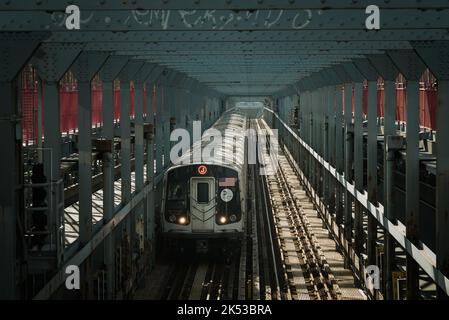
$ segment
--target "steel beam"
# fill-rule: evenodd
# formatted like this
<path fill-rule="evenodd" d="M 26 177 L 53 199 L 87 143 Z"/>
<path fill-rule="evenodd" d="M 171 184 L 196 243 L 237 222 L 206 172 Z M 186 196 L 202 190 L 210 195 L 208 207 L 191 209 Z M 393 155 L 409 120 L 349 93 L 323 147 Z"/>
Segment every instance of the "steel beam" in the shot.
<path fill-rule="evenodd" d="M 78 166 L 79 178 L 79 236 L 81 245 L 85 245 L 92 237 L 92 141 L 92 121 L 91 80 L 100 69 L 108 57 L 108 53 L 82 52 L 77 58 L 73 64 L 71 69 L 75 77 L 78 81 L 78 89 L 79 93 L 78 102 L 78 146 L 79 162 Z"/>
<path fill-rule="evenodd" d="M 100 77 L 103 83 L 102 91 L 103 107 L 102 114 L 103 118 L 102 137 L 110 141 L 113 145 L 114 139 L 114 102 L 113 98 L 114 90 L 114 86 L 113 82 L 128 61 L 128 57 L 109 56 L 101 68 L 99 72 Z M 113 172 L 114 168 L 114 147 L 110 153 L 104 153 L 103 158 L 104 187 L 103 190 L 103 220 L 106 224 L 112 219 L 115 213 L 114 192 L 114 176 Z M 116 274 L 115 271 L 115 249 L 114 236 L 109 235 L 105 238 L 104 255 L 104 262 L 106 267 L 107 277 L 107 290 L 106 295 L 107 299 L 114 299 Z"/>
<path fill-rule="evenodd" d="M 329 163 L 336 167 L 335 154 L 336 156 L 335 130 L 336 125 L 335 122 L 335 86 L 328 86 L 328 99 L 329 121 L 328 139 L 329 147 Z M 332 216 L 336 213 L 336 194 L 335 192 L 336 184 L 333 178 L 331 176 L 329 180 L 330 184 L 330 191 L 329 198 L 330 196 L 329 207 L 329 211 Z M 303 154 L 307 154 L 304 151 Z"/>
<path fill-rule="evenodd" d="M 146 198 L 145 209 L 145 227 L 146 225 L 145 234 L 145 238 L 149 246 L 148 250 L 150 251 L 150 259 L 149 263 L 151 268 L 155 260 L 155 246 L 156 248 L 155 239 L 155 196 L 154 185 L 148 194 Z M 154 149 L 153 138 L 154 126 L 151 124 L 144 124 L 144 134 L 146 146 L 146 163 L 145 161 L 146 169 L 146 183 L 153 185 L 154 181 Z"/>
<path fill-rule="evenodd" d="M 102 52 L 82 52 L 76 59 L 71 68 L 74 75 L 78 82 L 77 86 L 79 94 L 78 99 L 78 151 L 79 159 L 78 163 L 79 191 L 79 241 L 81 246 L 86 245 L 92 238 L 92 150 L 92 106 L 91 83 L 92 79 L 100 69 L 107 58 L 109 54 Z M 82 281 L 82 296 L 87 299 L 91 298 L 93 294 L 92 287 L 92 261 L 89 257 L 82 267 L 81 271 Z"/>
<path fill-rule="evenodd" d="M 345 133 L 345 176 L 348 181 L 352 182 L 354 178 L 353 176 L 354 154 L 354 128 L 352 120 L 353 119 L 352 106 L 352 102 L 353 84 L 352 83 L 345 83 L 344 92 L 344 111 Z M 349 244 L 352 245 L 353 225 L 352 209 L 353 205 L 352 197 L 348 191 L 345 191 L 344 196 L 344 202 L 345 208 L 344 215 L 345 237 Z M 349 267 L 349 260 L 345 266 Z"/>
<path fill-rule="evenodd" d="M 342 86 L 337 84 L 336 89 L 335 102 L 336 106 L 335 115 L 336 113 L 335 123 L 336 157 L 336 168 L 339 173 L 342 174 L 344 170 L 344 150 L 340 146 L 344 145 L 343 138 L 343 99 Z M 336 185 L 336 222 L 339 226 L 343 224 L 344 220 L 343 195 L 342 187 L 340 185 Z"/>
<path fill-rule="evenodd" d="M 244 30 L 293 30 L 314 30 L 319 29 L 332 31 L 336 33 L 342 29 L 365 31 L 365 23 L 366 15 L 357 10 L 340 9 L 315 11 L 309 10 L 302 11 L 292 10 L 259 10 L 255 12 L 251 10 L 240 10 L 236 11 L 227 9 L 211 10 L 176 10 L 170 11 L 162 10 L 111 10 L 106 6 L 99 10 L 88 10 L 83 8 L 83 15 L 90 18 L 81 20 L 80 29 L 87 31 L 134 31 L 138 30 L 151 31 L 189 31 Z M 2 27 L 2 31 L 67 31 L 65 23 L 66 15 L 48 11 L 21 11 L 0 11 L 0 21 L 7 21 Z M 447 4 L 437 10 L 401 9 L 402 17 L 398 19 L 397 10 L 382 9 L 382 30 L 417 28 L 426 29 L 430 24 L 434 28 L 449 28 L 448 20 L 449 12 L 446 8 Z M 412 28 L 407 22 L 414 21 Z"/>
<path fill-rule="evenodd" d="M 378 189 L 377 166 L 377 133 L 378 129 L 377 122 L 377 82 L 369 81 L 368 84 L 368 136 L 367 145 L 368 161 L 367 165 L 368 185 L 368 191 L 369 201 L 375 205 L 378 205 Z M 367 245 L 368 265 L 376 265 L 376 251 L 377 225 L 374 219 L 369 216 L 368 221 L 368 234 Z"/>
<path fill-rule="evenodd" d="M 109 2 L 82 0 L 78 0 L 77 4 L 81 7 L 87 10 L 103 10 L 107 8 L 111 10 L 170 10 L 198 10 L 215 9 L 244 10 L 250 8 L 254 10 L 271 9 L 297 10 L 314 9 L 328 10 L 333 9 L 363 10 L 369 5 L 373 4 L 385 9 L 401 9 L 414 8 L 418 7 L 424 9 L 438 9 L 447 4 L 444 0 L 437 0 L 422 2 L 418 0 L 398 0 L 392 3 L 379 0 L 363 0 L 356 2 L 342 2 L 338 0 L 328 0 L 324 1 L 314 0 L 304 0 L 300 2 L 290 1 L 268 0 L 263 1 L 251 0 L 245 2 L 221 0 L 205 0 L 201 1 L 191 0 L 174 0 L 157 2 L 150 2 L 142 0 L 137 0 L 130 2 Z M 13 3 L 8 2 L 0 3 L 0 10 L 26 10 L 35 11 L 39 10 L 60 11 L 64 11 L 66 7 L 72 3 L 72 1 L 66 0 L 48 0 L 44 2 L 33 2 L 22 0 Z"/>
<path fill-rule="evenodd" d="M 0 33 L 0 39 L 2 46 L 0 53 L 0 97 L 2 104 L 0 111 L 0 132 L 2 139 L 2 146 L 5 152 L 0 159 L 0 202 L 0 251 L 2 256 L 0 266 L 0 299 L 16 299 L 20 297 L 16 280 L 21 278 L 16 267 L 16 262 L 23 257 L 18 257 L 16 226 L 21 224 L 20 217 L 23 213 L 23 206 L 19 190 L 19 186 L 23 183 L 22 171 L 21 142 L 22 138 L 21 133 L 20 115 L 18 106 L 17 95 L 19 81 L 15 82 L 20 71 L 23 67 L 46 34 L 24 35 L 4 34 Z"/>
<path fill-rule="evenodd" d="M 354 82 L 354 142 L 354 159 L 353 163 L 354 169 L 354 183 L 357 190 L 362 192 L 364 188 L 363 178 L 364 172 L 363 147 L 363 85 L 364 77 L 353 63 L 349 63 L 342 65 L 348 75 Z M 359 257 L 363 252 L 364 235 L 363 226 L 363 211 L 361 206 L 357 200 L 354 204 L 355 209 L 354 222 L 354 248 L 356 253 Z"/>
<path fill-rule="evenodd" d="M 396 218 L 393 205 L 394 199 L 394 187 L 395 183 L 394 178 L 395 160 L 396 150 L 389 144 L 390 140 L 396 138 L 396 127 L 395 123 L 396 115 L 396 82 L 389 79 L 384 81 L 384 151 L 384 205 L 386 217 L 391 221 L 395 221 Z M 395 259 L 395 245 L 393 237 L 385 229 L 384 240 L 384 255 L 385 259 L 383 268 L 384 270 L 385 297 L 390 301 L 393 297 L 392 293 L 393 286 L 392 281 L 392 273 L 394 269 Z"/>

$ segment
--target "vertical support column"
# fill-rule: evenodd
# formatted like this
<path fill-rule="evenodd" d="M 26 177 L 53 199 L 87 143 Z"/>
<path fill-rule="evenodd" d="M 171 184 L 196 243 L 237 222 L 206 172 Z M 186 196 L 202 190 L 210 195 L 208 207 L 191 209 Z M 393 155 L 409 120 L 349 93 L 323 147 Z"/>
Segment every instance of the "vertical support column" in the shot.
<path fill-rule="evenodd" d="M 314 132 L 314 111 L 315 95 L 315 91 L 310 91 L 309 94 L 309 112 L 308 110 L 309 118 L 309 131 L 308 129 L 309 137 L 309 144 L 312 149 L 315 150 L 314 139 L 315 141 Z M 312 196 L 314 197 L 316 193 L 316 176 L 314 158 L 309 153 L 309 167 L 310 181 L 312 189 Z"/>
<path fill-rule="evenodd" d="M 103 218 L 106 223 L 110 221 L 114 214 L 114 189 L 113 185 L 114 177 L 113 178 L 114 173 L 113 147 L 113 140 L 102 140 L 104 143 L 109 145 L 108 150 L 103 150 L 102 158 L 103 162 Z M 110 233 L 105 240 L 104 259 L 107 275 L 107 293 L 106 295 L 107 299 L 113 299 L 114 295 L 115 281 L 114 256 L 114 238 Z"/>
<path fill-rule="evenodd" d="M 105 224 L 109 222 L 113 217 L 115 213 L 114 190 L 115 192 L 114 183 L 115 179 L 114 174 L 114 167 L 115 163 L 114 158 L 114 101 L 113 97 L 114 93 L 114 80 L 127 62 L 127 58 L 122 56 L 110 56 L 102 67 L 99 73 L 103 84 L 103 108 L 102 112 L 103 122 L 102 135 L 105 140 L 110 142 L 110 148 L 103 153 L 103 173 L 104 177 L 103 184 L 103 219 Z M 116 279 L 115 256 L 115 233 L 111 233 L 106 237 L 104 247 L 104 263 L 106 267 L 107 290 L 106 297 L 109 300 L 115 298 Z"/>
<path fill-rule="evenodd" d="M 120 134 L 121 148 L 120 153 L 121 175 L 121 206 L 126 205 L 131 199 L 131 146 L 130 111 L 130 78 L 125 76 L 124 78 L 120 77 L 120 97 L 121 101 L 120 106 Z M 125 283 L 122 287 L 123 292 L 127 292 L 130 286 L 131 280 L 132 282 L 133 270 L 132 238 L 134 233 L 134 215 L 132 211 L 125 220 L 121 229 L 123 231 L 121 241 L 122 258 L 125 262 L 124 264 L 126 267 L 121 276 L 125 279 Z"/>
<path fill-rule="evenodd" d="M 143 83 L 137 80 L 135 83 L 135 121 L 134 119 L 135 127 L 135 187 L 136 193 L 142 192 L 144 185 L 144 138 L 143 115 Z M 141 248 L 144 247 L 143 240 L 144 242 L 144 235 L 137 232 L 133 232 L 131 237 L 133 250 L 138 256 L 142 255 Z M 132 223 L 134 227 L 139 220 L 145 223 L 144 214 L 144 207 L 145 201 L 141 201 L 135 208 Z M 146 232 L 142 230 L 144 234 Z"/>
<path fill-rule="evenodd" d="M 377 206 L 378 202 L 377 177 L 377 132 L 378 128 L 377 123 L 377 81 L 368 81 L 368 135 L 367 146 L 368 160 L 367 164 L 368 184 L 368 200 L 372 203 Z M 368 214 L 368 234 L 367 245 L 368 265 L 375 265 L 376 261 L 376 251 L 377 229 L 377 223 L 375 218 L 370 214 Z"/>
<path fill-rule="evenodd" d="M 0 299 L 14 299 L 18 298 L 16 283 L 16 222 L 20 207 L 17 188 L 20 182 L 19 176 L 21 163 L 20 158 L 21 139 L 17 136 L 19 125 L 17 111 L 18 113 L 17 102 L 14 97 L 16 89 L 11 82 L 0 82 L 0 96 L 2 100 L 2 106 L 0 109 L 0 131 L 3 149 L 9 151 L 4 153 L 0 159 L 0 177 L 2 182 L 0 186 L 0 251 L 2 256 L 0 266 Z"/>
<path fill-rule="evenodd" d="M 329 121 L 328 141 L 329 145 L 329 162 L 332 166 L 336 167 L 336 130 L 336 126 L 335 122 L 336 118 L 335 101 L 335 86 L 330 86 L 328 90 L 329 100 L 328 98 Z M 329 199 L 329 211 L 331 215 L 336 214 L 336 192 L 335 187 L 338 182 L 331 176 L 330 177 L 329 182 L 330 186 Z"/>
<path fill-rule="evenodd" d="M 150 270 L 152 266 L 155 259 L 155 218 L 154 195 L 154 156 L 153 133 L 153 125 L 149 124 L 145 124 L 144 129 L 145 140 L 147 153 L 146 156 L 146 180 L 149 185 L 151 185 L 151 190 L 146 199 L 146 217 L 145 215 L 146 223 L 146 229 L 145 231 L 146 239 L 149 245 L 150 257 Z"/>
<path fill-rule="evenodd" d="M 438 83 L 438 89 L 439 99 L 436 116 L 437 122 L 437 178 L 436 185 L 437 189 L 436 200 L 436 226 L 437 234 L 436 249 L 437 267 L 447 278 L 449 275 L 449 198 L 447 195 L 447 187 L 449 184 L 449 148 L 444 147 L 449 137 L 449 126 L 447 120 L 449 117 L 449 81 L 446 79 Z M 448 295 L 440 289 L 438 291 L 438 297 L 444 299 L 448 299 Z"/>
<path fill-rule="evenodd" d="M 78 163 L 79 189 L 79 238 L 81 246 L 87 245 L 92 237 L 92 230 L 93 226 L 92 217 L 92 102 L 91 81 L 108 57 L 108 53 L 94 52 L 82 52 L 77 58 L 72 66 L 72 70 L 78 82 L 78 89 L 79 93 L 78 104 L 78 155 L 79 159 Z M 93 266 L 91 257 L 88 257 L 82 266 L 81 272 L 82 280 L 82 289 L 81 294 L 84 299 L 91 299 L 93 296 L 93 277 L 92 272 Z"/>
<path fill-rule="evenodd" d="M 173 114 L 172 112 L 174 109 L 174 104 L 173 104 L 175 92 L 174 93 L 174 88 L 167 86 L 166 88 L 167 92 L 166 97 L 166 115 L 164 125 L 165 125 L 164 136 L 164 165 L 165 167 L 169 166 L 170 162 L 170 149 L 171 145 L 170 138 L 170 119 Z"/>
<path fill-rule="evenodd" d="M 87 244 L 90 240 L 92 236 L 92 153 L 91 130 L 92 126 L 91 105 L 91 89 L 90 82 L 79 82 L 78 85 L 79 94 L 78 113 L 78 123 L 79 131 L 78 142 L 79 164 L 79 234 L 81 245 Z"/>
<path fill-rule="evenodd" d="M 329 123 L 330 111 L 329 96 L 328 91 L 329 93 L 329 88 L 324 86 L 322 93 L 323 101 L 322 99 L 323 121 L 323 155 L 325 161 L 330 162 L 329 157 L 330 152 L 329 151 Z M 327 170 L 323 170 L 324 176 L 323 186 L 323 190 L 324 194 L 323 195 L 325 206 L 326 206 L 325 211 L 326 217 L 328 211 L 330 192 L 330 175 Z"/>
<path fill-rule="evenodd" d="M 354 136 L 352 120 L 352 83 L 346 83 L 344 90 L 344 97 L 345 103 L 344 108 L 345 130 L 345 179 L 350 182 L 353 180 L 353 175 L 352 171 L 354 154 L 353 145 Z M 352 214 L 352 196 L 348 190 L 345 190 L 344 197 L 344 222 L 345 238 L 348 243 L 348 246 L 350 246 L 352 242 L 352 231 L 353 227 Z M 349 266 L 349 261 L 345 258 L 345 264 L 348 269 Z"/>
<path fill-rule="evenodd" d="M 406 89 L 407 99 L 406 112 L 407 116 L 406 139 L 407 143 L 406 150 L 406 236 L 413 243 L 419 247 L 421 247 L 419 242 L 420 238 L 420 228 L 419 201 L 420 197 L 419 188 L 419 133 L 420 129 L 419 124 L 419 81 L 407 81 L 407 85 Z M 407 299 L 410 300 L 418 299 L 419 295 L 419 266 L 411 256 L 407 255 L 406 269 L 407 271 Z M 449 184 L 441 185 L 438 184 L 439 175 L 438 168 L 438 160 L 437 163 L 437 190 L 446 189 Z M 448 127 L 447 117 L 441 130 L 437 132 L 444 132 L 444 127 Z M 448 116 L 444 114 L 437 113 L 436 117 L 438 122 L 441 116 Z M 391 216 L 392 221 L 396 220 L 396 216 Z M 444 94 L 440 87 L 439 94 Z M 445 148 L 441 148 L 444 155 Z M 440 148 L 437 148 L 437 152 L 440 152 Z M 439 211 L 437 204 L 437 216 Z M 442 108 L 437 108 L 437 111 Z"/>
<path fill-rule="evenodd" d="M 59 163 L 61 155 L 60 121 L 59 102 L 59 86 L 57 82 L 44 82 L 45 105 L 44 112 L 44 119 L 45 123 L 44 132 L 45 139 L 44 143 L 44 147 L 51 150 L 51 154 L 47 152 L 44 153 L 44 171 L 48 180 L 54 180 L 59 178 Z"/>
<path fill-rule="evenodd" d="M 156 90 L 156 109 L 157 107 L 156 116 L 156 137 L 155 141 L 156 145 L 156 155 L 155 153 L 156 161 L 156 169 L 157 173 L 162 172 L 162 161 L 163 139 L 163 120 L 162 99 L 162 89 L 160 85 L 157 85 Z"/>
<path fill-rule="evenodd" d="M 339 146 L 343 146 L 343 122 L 342 111 L 343 107 L 342 94 L 342 89 L 341 85 L 337 85 L 336 94 L 336 111 L 335 130 L 336 144 L 336 169 L 339 174 L 343 174 L 343 148 Z M 343 196 L 341 184 L 337 182 L 336 185 L 336 222 L 339 227 L 343 222 L 343 202 L 342 204 Z"/>
<path fill-rule="evenodd" d="M 143 169 L 144 161 L 144 151 L 143 118 L 143 105 L 142 88 L 143 84 L 137 81 L 135 84 L 135 171 L 136 191 L 138 192 L 143 189 L 144 179 Z"/>
<path fill-rule="evenodd" d="M 385 102 L 384 103 L 385 108 L 384 115 L 384 172 L 384 201 L 385 215 L 390 221 L 394 221 L 395 217 L 393 205 L 394 179 L 394 164 L 396 151 L 398 147 L 394 145 L 396 134 L 395 118 L 396 116 L 396 103 L 395 82 L 387 79 L 384 83 Z M 383 278 L 385 290 L 385 296 L 387 300 L 392 300 L 392 272 L 394 267 L 395 253 L 395 248 L 394 239 L 387 230 L 385 230 L 384 239 L 384 255 L 385 259 L 383 269 Z"/>
<path fill-rule="evenodd" d="M 304 119 L 304 123 L 303 127 L 304 131 L 304 142 L 305 140 L 309 146 L 311 142 L 310 137 L 310 120 L 311 122 L 310 115 L 310 92 L 308 91 L 303 95 L 305 96 L 304 103 L 305 101 Z M 305 174 L 309 183 L 311 183 L 310 164 L 310 153 L 306 151 L 304 159 Z"/>
<path fill-rule="evenodd" d="M 46 198 L 49 204 L 49 208 L 47 216 L 47 225 L 50 229 L 51 235 L 46 238 L 46 243 L 56 242 L 56 254 L 58 261 L 62 261 L 62 255 L 64 250 L 63 241 L 60 237 L 59 231 L 61 226 L 60 225 L 64 220 L 63 213 L 58 207 L 58 198 L 63 197 L 60 193 L 57 183 L 61 178 L 60 174 L 61 142 L 60 126 L 59 91 L 59 83 L 55 81 L 48 82 L 44 82 L 45 105 L 44 110 L 44 137 L 45 135 L 44 147 L 45 151 L 43 155 L 44 172 L 48 182 L 50 183 L 49 193 Z"/>
<path fill-rule="evenodd" d="M 357 191 L 362 192 L 364 187 L 363 182 L 363 177 L 364 173 L 363 168 L 364 163 L 363 158 L 363 83 L 358 82 L 354 84 L 354 177 L 355 187 Z M 355 250 L 356 254 L 360 256 L 363 251 L 364 236 L 363 223 L 363 210 L 359 201 L 355 201 L 355 217 L 354 226 Z"/>
<path fill-rule="evenodd" d="M 325 149 L 323 137 L 324 121 L 325 123 L 324 117 L 325 113 L 324 108 L 324 88 L 320 88 L 318 91 L 317 101 L 317 105 L 318 121 L 316 126 L 317 138 L 317 144 L 319 147 L 319 153 L 324 159 L 324 147 Z M 324 190 L 324 173 L 323 166 L 317 162 L 318 188 L 318 196 L 323 200 Z"/>
<path fill-rule="evenodd" d="M 131 136 L 130 127 L 130 82 L 127 80 L 121 81 L 120 96 L 121 96 L 120 125 L 121 151 L 121 201 L 123 205 L 129 202 L 131 197 L 131 147 L 130 134 Z"/>

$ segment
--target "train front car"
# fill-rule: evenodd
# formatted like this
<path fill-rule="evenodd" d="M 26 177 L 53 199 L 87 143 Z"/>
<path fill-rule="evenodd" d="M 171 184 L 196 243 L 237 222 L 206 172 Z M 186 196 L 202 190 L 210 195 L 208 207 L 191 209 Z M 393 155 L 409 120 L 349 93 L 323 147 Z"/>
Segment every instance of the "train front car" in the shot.
<path fill-rule="evenodd" d="M 162 203 L 162 232 L 166 245 L 181 249 L 188 247 L 195 247 L 197 252 L 207 252 L 212 245 L 225 248 L 224 244 L 232 244 L 232 240 L 239 240 L 243 235 L 246 210 L 246 175 L 245 142 L 246 118 L 244 113 L 235 109 L 225 113 L 212 127 L 203 134 L 201 141 L 196 142 L 190 150 L 179 159 L 183 163 L 190 162 L 173 166 L 166 171 L 164 182 L 164 189 Z M 219 148 L 215 148 L 212 156 L 205 154 L 209 144 L 215 139 L 218 133 L 222 138 Z M 192 162 L 194 150 L 199 150 L 202 154 L 201 161 Z"/>

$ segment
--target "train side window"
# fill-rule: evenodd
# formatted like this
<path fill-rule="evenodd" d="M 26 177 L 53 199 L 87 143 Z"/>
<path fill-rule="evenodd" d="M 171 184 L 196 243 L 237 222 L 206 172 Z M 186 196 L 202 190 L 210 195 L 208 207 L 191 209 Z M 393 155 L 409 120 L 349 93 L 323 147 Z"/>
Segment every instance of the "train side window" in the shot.
<path fill-rule="evenodd" d="M 207 204 L 209 201 L 209 183 L 200 182 L 198 183 L 197 184 L 197 202 L 201 204 Z"/>

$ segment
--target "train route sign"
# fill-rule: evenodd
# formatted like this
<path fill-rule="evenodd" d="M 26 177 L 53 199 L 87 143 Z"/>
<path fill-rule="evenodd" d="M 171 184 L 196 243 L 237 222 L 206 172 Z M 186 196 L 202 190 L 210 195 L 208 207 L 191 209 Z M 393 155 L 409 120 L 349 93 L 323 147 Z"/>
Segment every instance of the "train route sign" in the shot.
<path fill-rule="evenodd" d="M 221 191 L 220 196 L 222 200 L 222 201 L 226 202 L 230 202 L 233 198 L 233 193 L 231 189 L 227 188 L 226 188 Z"/>

